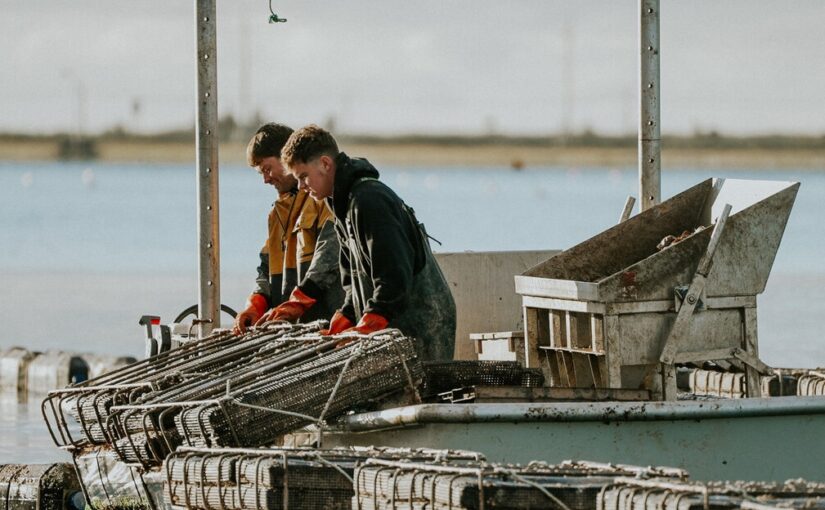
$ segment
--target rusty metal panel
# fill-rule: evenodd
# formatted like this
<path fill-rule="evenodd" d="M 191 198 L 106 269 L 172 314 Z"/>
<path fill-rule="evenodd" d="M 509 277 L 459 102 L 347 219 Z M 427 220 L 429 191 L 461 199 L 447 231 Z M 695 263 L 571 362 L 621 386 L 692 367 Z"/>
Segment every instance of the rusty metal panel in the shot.
<path fill-rule="evenodd" d="M 763 291 L 800 183 L 736 180 L 708 179 L 660 204 L 581 243 L 530 269 L 516 278 L 516 290 L 523 295 L 606 302 L 660 300 L 672 298 L 673 287 L 689 284 L 710 239 L 712 215 L 726 203 L 732 204 L 732 211 L 725 234 L 721 239 L 708 279 L 707 296 L 756 295 Z M 681 234 L 686 231 L 690 233 L 686 239 L 660 250 L 656 246 L 665 236 Z"/>
<path fill-rule="evenodd" d="M 581 282 L 598 282 L 655 253 L 657 244 L 667 235 L 693 229 L 700 224 L 702 213 L 709 193 L 712 189 L 712 180 L 708 179 L 684 191 L 651 209 L 645 211 L 529 269 L 522 275 L 530 277 Z"/>
<path fill-rule="evenodd" d="M 708 278 L 706 292 L 707 296 L 748 295 L 761 294 L 764 290 L 799 188 L 800 183 L 734 180 L 724 181 L 718 198 L 714 203 L 714 211 L 722 200 L 727 200 L 734 207 L 717 251 Z"/>
<path fill-rule="evenodd" d="M 635 314 L 619 315 L 619 323 L 620 335 L 623 340 L 620 345 L 622 363 L 632 365 L 658 363 L 662 345 L 668 335 L 676 317 L 676 313 L 653 313 L 651 314 Z M 687 338 L 692 342 L 685 351 L 716 349 L 741 346 L 742 338 L 742 327 L 739 309 L 728 309 L 726 310 L 706 310 L 695 314 L 689 325 Z"/>
<path fill-rule="evenodd" d="M 654 252 L 650 256 L 631 265 L 601 281 L 599 285 L 600 298 L 608 302 L 638 302 L 673 299 L 673 287 L 689 284 L 695 274 L 700 258 L 705 251 L 711 236 L 711 229 L 706 229 L 679 243 L 677 249 L 666 249 L 660 252 Z"/>

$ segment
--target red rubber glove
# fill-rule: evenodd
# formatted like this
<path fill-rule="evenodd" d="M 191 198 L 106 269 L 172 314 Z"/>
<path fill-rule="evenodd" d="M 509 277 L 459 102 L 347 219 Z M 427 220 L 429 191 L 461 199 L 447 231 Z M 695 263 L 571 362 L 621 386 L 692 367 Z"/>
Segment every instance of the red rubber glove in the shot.
<path fill-rule="evenodd" d="M 361 318 L 356 326 L 349 329 L 343 332 L 354 332 L 362 334 L 367 334 L 386 329 L 388 325 L 388 320 L 384 317 L 374 313 L 365 313 Z"/>
<path fill-rule="evenodd" d="M 334 335 L 353 327 L 353 323 L 338 310 L 333 316 L 330 321 L 330 328 L 318 332 L 322 335 Z"/>
<path fill-rule="evenodd" d="M 291 293 L 289 299 L 261 316 L 255 325 L 259 326 L 267 322 L 278 320 L 292 322 L 296 321 L 318 301 L 308 296 L 296 287 Z"/>
<path fill-rule="evenodd" d="M 237 335 L 245 333 L 247 328 L 258 321 L 259 318 L 265 313 L 268 308 L 268 303 L 266 298 L 260 294 L 253 293 L 248 298 L 246 304 L 246 308 L 236 316 L 233 328 L 233 333 Z"/>

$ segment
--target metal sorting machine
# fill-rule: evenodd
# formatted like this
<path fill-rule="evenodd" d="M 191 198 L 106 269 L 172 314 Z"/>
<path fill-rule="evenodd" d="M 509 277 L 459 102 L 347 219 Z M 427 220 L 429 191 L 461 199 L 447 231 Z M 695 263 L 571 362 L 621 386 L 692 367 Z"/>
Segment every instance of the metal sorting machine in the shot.
<path fill-rule="evenodd" d="M 756 296 L 763 292 L 800 183 L 766 181 L 709 179 L 561 253 L 515 277 L 516 292 L 522 296 L 525 331 L 525 361 L 528 367 L 541 367 L 553 387 L 638 388 L 648 390 L 654 399 L 676 399 L 676 365 L 709 361 L 744 369 L 747 396 L 760 396 L 760 374 L 770 374 L 772 370 L 758 359 Z"/>

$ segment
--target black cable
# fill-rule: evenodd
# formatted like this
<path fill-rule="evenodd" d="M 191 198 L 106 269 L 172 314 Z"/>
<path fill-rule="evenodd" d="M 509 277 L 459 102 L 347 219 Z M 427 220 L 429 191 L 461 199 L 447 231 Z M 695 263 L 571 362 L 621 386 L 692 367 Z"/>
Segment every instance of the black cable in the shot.
<path fill-rule="evenodd" d="M 283 23 L 287 22 L 287 18 L 280 18 L 274 11 L 272 7 L 272 0 L 269 0 L 269 7 L 271 14 L 269 18 L 269 22 L 270 24 L 277 23 Z"/>

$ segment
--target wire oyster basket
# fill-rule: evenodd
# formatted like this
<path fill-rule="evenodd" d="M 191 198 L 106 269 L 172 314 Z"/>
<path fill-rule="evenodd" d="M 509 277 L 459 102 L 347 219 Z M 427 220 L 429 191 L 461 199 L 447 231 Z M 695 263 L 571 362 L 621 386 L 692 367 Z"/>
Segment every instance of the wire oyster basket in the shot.
<path fill-rule="evenodd" d="M 53 439 L 58 446 L 77 451 L 89 446 L 102 445 L 113 449 L 122 461 L 147 468 L 160 465 L 165 457 L 182 444 L 205 446 L 257 446 L 272 444 L 279 436 L 311 423 L 320 423 L 356 405 L 380 399 L 385 395 L 401 393 L 408 403 L 417 400 L 416 388 L 422 378 L 421 365 L 415 354 L 414 339 L 404 337 L 398 330 L 389 330 L 370 336 L 354 335 L 350 344 L 342 348 L 335 348 L 340 340 L 320 335 L 319 330 L 326 324 L 321 321 L 303 325 L 278 324 L 239 337 L 223 332 L 164 353 L 77 386 L 51 392 L 41 407 Z"/>
<path fill-rule="evenodd" d="M 423 367 L 425 376 L 421 395 L 428 396 L 436 395 L 443 392 L 471 386 L 505 386 L 538 387 L 543 386 L 545 378 L 543 372 L 536 368 L 526 368 L 518 361 L 458 360 L 454 361 L 442 361 L 424 362 Z"/>
<path fill-rule="evenodd" d="M 514 509 L 553 508 L 566 510 L 595 508 L 599 493 L 619 477 L 661 477 L 677 481 L 687 478 L 687 473 L 681 469 L 642 467 L 569 461 L 556 465 L 533 463 L 526 466 L 479 463 L 472 465 L 434 465 L 373 459 L 356 468 L 354 482 L 356 489 L 351 508 L 360 510 L 445 508 L 458 509 Z"/>
<path fill-rule="evenodd" d="M 671 510 L 742 509 L 761 510 L 787 508 L 825 509 L 825 484 L 809 482 L 802 480 L 791 480 L 784 483 L 746 482 L 712 482 L 706 483 L 653 479 L 649 480 L 631 479 L 618 479 L 615 483 L 605 488 L 598 498 L 598 508 L 602 510 L 635 510 L 660 509 Z"/>
<path fill-rule="evenodd" d="M 371 458 L 379 458 L 436 464 L 482 461 L 484 456 L 475 452 L 445 450 L 360 447 L 328 449 L 296 448 L 242 449 L 211 449 L 183 447 L 166 459 L 163 469 L 165 501 L 171 508 L 219 509 L 263 508 L 274 509 L 349 509 L 354 495 L 353 474 L 357 464 Z"/>
<path fill-rule="evenodd" d="M 149 401 L 160 395 L 196 393 L 217 379 L 224 378 L 240 367 L 247 366 L 258 356 L 262 347 L 295 331 L 295 326 L 274 326 L 269 329 L 239 338 L 227 332 L 218 333 L 208 338 L 186 344 L 181 347 L 141 361 L 71 387 L 51 391 L 42 402 L 41 410 L 52 438 L 57 446 L 69 449 L 82 448 L 91 445 L 111 444 L 119 437 L 111 435 L 110 424 L 113 406 Z M 317 330 L 318 326 L 313 325 L 312 329 Z"/>
<path fill-rule="evenodd" d="M 421 363 L 417 357 L 413 339 L 404 336 L 398 331 L 389 330 L 360 340 L 344 348 L 332 350 L 281 372 L 276 378 L 268 377 L 241 386 L 228 388 L 225 398 L 188 407 L 175 417 L 176 428 L 190 446 L 257 446 L 270 443 L 285 433 L 313 423 L 318 424 L 353 407 L 380 400 L 398 392 L 409 391 L 411 401 L 415 400 L 422 375 Z"/>

